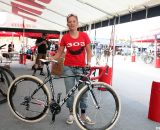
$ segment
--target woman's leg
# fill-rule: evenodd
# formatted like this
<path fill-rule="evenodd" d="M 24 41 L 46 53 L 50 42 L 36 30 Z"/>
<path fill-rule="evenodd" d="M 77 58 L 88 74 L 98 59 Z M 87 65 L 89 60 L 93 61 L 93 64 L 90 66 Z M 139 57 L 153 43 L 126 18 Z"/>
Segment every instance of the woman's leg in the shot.
<path fill-rule="evenodd" d="M 32 75 L 35 76 L 36 72 L 38 68 L 39 62 L 39 54 L 37 54 L 34 67 L 33 70 L 34 70 Z"/>
<path fill-rule="evenodd" d="M 70 114 L 66 121 L 66 123 L 71 125 L 71 123 L 72 125 L 74 121 L 73 112 L 73 105 L 74 95 L 72 94 L 70 98 L 67 99 L 66 105 L 69 109 Z M 67 77 L 69 78 L 64 78 L 65 85 L 66 89 L 66 94 L 70 93 L 69 92 L 75 84 L 75 77 Z M 63 74 L 66 75 L 73 75 L 72 69 L 73 68 L 64 66 L 64 69 Z"/>
<path fill-rule="evenodd" d="M 43 66 L 44 66 L 40 61 L 40 75 L 44 75 L 43 76 L 45 75 L 43 71 Z M 41 59 L 46 59 L 46 54 L 41 54 L 41 58 L 40 56 Z"/>
<path fill-rule="evenodd" d="M 66 89 L 66 94 L 70 91 L 75 84 L 75 77 L 67 77 L 69 78 L 64 78 L 64 81 Z M 72 109 L 73 105 L 74 95 L 73 93 L 69 99 L 67 99 L 66 105 L 68 109 L 69 107 L 70 112 L 72 112 L 73 107 Z M 63 71 L 64 75 L 68 76 L 66 75 L 71 75 L 75 74 L 72 72 L 72 68 L 70 67 L 64 66 L 64 73 Z"/>
<path fill-rule="evenodd" d="M 81 98 L 80 103 L 80 107 L 83 113 L 84 113 L 86 108 L 87 108 L 87 98 L 88 94 L 87 93 Z M 76 72 L 74 73 L 83 73 L 83 72 L 82 68 L 76 69 Z M 80 90 L 84 85 L 85 84 L 81 84 L 78 89 Z M 76 77 L 76 81 L 78 82 L 80 78 L 81 77 Z"/>

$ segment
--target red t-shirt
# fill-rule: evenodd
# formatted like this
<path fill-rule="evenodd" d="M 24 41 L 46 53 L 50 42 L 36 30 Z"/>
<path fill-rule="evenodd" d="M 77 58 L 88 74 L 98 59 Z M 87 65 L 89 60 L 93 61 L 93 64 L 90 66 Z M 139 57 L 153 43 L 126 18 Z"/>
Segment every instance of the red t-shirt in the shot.
<path fill-rule="evenodd" d="M 84 67 L 86 64 L 86 50 L 85 48 L 87 44 L 90 44 L 90 40 L 87 34 L 83 32 L 79 32 L 79 34 L 78 38 L 75 39 L 71 37 L 69 33 L 64 35 L 63 36 L 60 43 L 60 46 L 64 46 L 66 47 L 66 51 L 64 65 L 69 66 L 75 66 Z"/>

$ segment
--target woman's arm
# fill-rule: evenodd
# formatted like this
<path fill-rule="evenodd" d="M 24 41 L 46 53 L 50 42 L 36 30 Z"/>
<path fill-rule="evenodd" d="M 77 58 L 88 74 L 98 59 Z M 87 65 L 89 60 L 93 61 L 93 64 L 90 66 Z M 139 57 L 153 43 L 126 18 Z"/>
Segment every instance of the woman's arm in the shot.
<path fill-rule="evenodd" d="M 86 46 L 87 58 L 87 65 L 89 65 L 90 67 L 91 63 L 92 52 L 91 49 L 90 44 L 87 44 Z"/>
<path fill-rule="evenodd" d="M 58 49 L 57 53 L 52 57 L 53 59 L 57 60 L 61 57 L 64 52 L 64 48 L 66 48 L 64 46 L 60 46 Z"/>

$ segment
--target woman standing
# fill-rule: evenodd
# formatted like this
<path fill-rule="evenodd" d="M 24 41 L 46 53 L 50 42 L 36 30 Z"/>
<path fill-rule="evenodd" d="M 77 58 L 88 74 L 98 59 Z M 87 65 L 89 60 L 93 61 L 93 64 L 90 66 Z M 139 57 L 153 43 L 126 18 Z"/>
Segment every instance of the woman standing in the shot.
<path fill-rule="evenodd" d="M 66 75 L 73 75 L 79 73 L 83 73 L 82 67 L 90 66 L 91 62 L 92 53 L 91 51 L 90 44 L 91 42 L 87 34 L 83 32 L 80 32 L 76 29 L 78 29 L 78 18 L 76 15 L 72 14 L 69 14 L 67 18 L 67 25 L 69 29 L 69 32 L 63 36 L 60 42 L 60 46 L 57 53 L 56 54 L 53 58 L 54 59 L 58 59 L 63 53 L 65 48 L 66 48 L 64 65 L 63 74 Z M 86 102 L 87 98 L 86 96 L 83 101 L 82 100 L 80 105 L 81 111 L 81 117 L 84 122 L 90 124 L 94 124 L 89 117 L 85 115 L 85 111 L 87 107 L 87 106 Z M 74 120 L 73 113 L 73 104 L 74 96 L 72 96 L 67 100 L 67 104 L 66 104 L 68 108 L 70 113 L 69 117 L 66 122 L 68 124 L 72 124 Z M 70 77 L 64 79 L 66 89 L 66 93 L 68 93 L 71 88 L 75 85 L 75 81 L 79 81 L 79 77 Z"/>

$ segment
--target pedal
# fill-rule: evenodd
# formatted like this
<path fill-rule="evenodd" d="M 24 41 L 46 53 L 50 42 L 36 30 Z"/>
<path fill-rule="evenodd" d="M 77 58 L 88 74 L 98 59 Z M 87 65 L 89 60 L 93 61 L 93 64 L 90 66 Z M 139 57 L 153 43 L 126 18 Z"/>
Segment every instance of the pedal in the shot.
<path fill-rule="evenodd" d="M 61 97 L 62 93 L 58 93 L 57 96 L 57 102 L 59 105 Z"/>
<path fill-rule="evenodd" d="M 52 122 L 56 121 L 55 120 L 55 113 L 52 113 Z"/>

